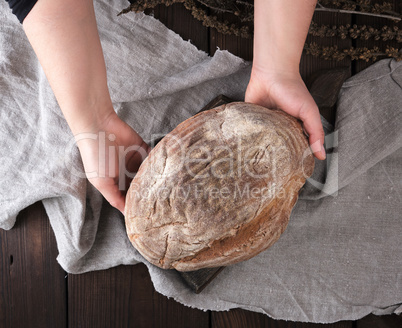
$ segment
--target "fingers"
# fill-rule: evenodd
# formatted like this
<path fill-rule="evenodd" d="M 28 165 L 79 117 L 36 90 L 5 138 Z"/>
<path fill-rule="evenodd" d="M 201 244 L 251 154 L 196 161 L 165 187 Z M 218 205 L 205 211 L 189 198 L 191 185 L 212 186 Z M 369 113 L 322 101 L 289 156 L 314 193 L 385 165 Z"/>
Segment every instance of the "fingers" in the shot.
<path fill-rule="evenodd" d="M 97 188 L 102 194 L 106 200 L 110 203 L 110 205 L 116 208 L 123 214 L 124 214 L 125 202 L 125 198 L 122 193 L 119 189 L 116 183 L 112 185 L 108 185 L 107 187 L 103 187 Z"/>
<path fill-rule="evenodd" d="M 300 118 L 303 122 L 304 128 L 309 136 L 309 142 L 311 149 L 313 153 L 317 159 L 324 160 L 326 156 L 325 150 L 323 145 L 324 143 L 324 139 L 325 135 L 323 129 L 320 117 L 319 110 L 315 104 L 309 106 L 306 110 L 300 113 Z"/>
<path fill-rule="evenodd" d="M 124 172 L 120 172 L 120 179 L 125 178 L 124 183 L 121 187 L 126 191 L 129 187 L 131 182 L 138 171 L 142 163 L 148 155 L 151 149 L 142 139 L 142 143 L 138 146 L 131 146 L 132 150 L 124 154 L 126 155 L 120 160 L 125 162 L 125 167 L 120 166 L 120 170 L 124 169 Z"/>
<path fill-rule="evenodd" d="M 323 146 L 325 137 L 318 108 L 314 100 L 305 85 L 299 74 L 293 76 L 285 75 L 268 76 L 252 74 L 245 96 L 245 101 L 264 106 L 268 108 L 279 108 L 291 115 L 298 118 L 303 121 L 304 128 L 309 137 L 309 143 L 312 151 L 317 159 L 323 160 L 327 157 Z"/>
<path fill-rule="evenodd" d="M 126 192 L 130 185 L 132 178 L 132 174 L 137 172 L 142 162 L 148 154 L 150 150 L 149 146 L 142 140 L 142 145 L 133 147 L 137 150 L 130 153 L 129 158 L 123 157 L 119 159 L 123 162 L 123 166 L 119 166 L 119 170 L 125 170 L 120 172 L 117 179 L 110 178 L 106 178 L 102 183 L 94 184 L 96 188 L 100 191 L 106 200 L 114 207 L 124 214 L 125 202 L 125 196 Z M 119 179 L 124 179 L 123 183 Z M 125 154 L 126 156 L 129 154 Z"/>

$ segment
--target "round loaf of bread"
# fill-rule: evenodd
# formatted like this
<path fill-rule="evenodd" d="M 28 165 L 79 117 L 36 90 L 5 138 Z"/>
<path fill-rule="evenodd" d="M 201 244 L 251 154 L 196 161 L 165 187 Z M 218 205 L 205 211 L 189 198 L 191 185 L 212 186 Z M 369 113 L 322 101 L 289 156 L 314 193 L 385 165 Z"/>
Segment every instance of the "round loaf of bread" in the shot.
<path fill-rule="evenodd" d="M 188 119 L 179 125 L 159 142 L 142 164 L 127 193 L 125 215 L 127 234 L 134 247 L 151 263 L 162 268 L 183 271 L 191 271 L 203 268 L 225 266 L 251 258 L 272 245 L 280 236 L 287 226 L 291 212 L 297 200 L 299 191 L 314 170 L 314 159 L 299 121 L 280 110 L 272 110 L 249 103 L 238 102 L 225 105 L 203 112 Z"/>

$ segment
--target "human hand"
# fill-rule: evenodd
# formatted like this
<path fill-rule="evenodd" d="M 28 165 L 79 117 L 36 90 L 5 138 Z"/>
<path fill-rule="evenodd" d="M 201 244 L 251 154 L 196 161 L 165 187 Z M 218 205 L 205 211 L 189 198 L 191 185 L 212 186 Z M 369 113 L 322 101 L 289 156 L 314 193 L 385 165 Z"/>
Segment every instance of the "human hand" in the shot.
<path fill-rule="evenodd" d="M 65 118 L 74 136 L 80 151 L 86 174 L 89 180 L 103 195 L 110 204 L 123 212 L 125 204 L 125 193 L 130 179 L 148 153 L 149 148 L 138 134 L 122 121 L 118 117 L 114 111 L 108 88 L 105 62 L 96 22 L 95 12 L 92 1 L 43 0 L 36 3 L 24 21 L 23 26 L 29 40 L 43 68 Z"/>
<path fill-rule="evenodd" d="M 299 119 L 303 122 L 304 128 L 309 137 L 309 143 L 313 153 L 319 160 L 324 160 L 326 156 L 323 145 L 324 141 L 324 133 L 318 108 L 314 100 L 305 85 L 299 73 L 287 72 L 269 72 L 253 67 L 251 77 L 246 92 L 245 101 L 253 103 L 269 108 L 278 108 Z"/>
<path fill-rule="evenodd" d="M 136 132 L 113 112 L 103 123 L 95 127 L 91 127 L 91 133 L 81 133 L 75 135 L 87 178 L 101 193 L 109 203 L 123 213 L 125 205 L 125 195 L 127 191 L 131 180 L 142 162 L 149 153 L 150 148 Z"/>

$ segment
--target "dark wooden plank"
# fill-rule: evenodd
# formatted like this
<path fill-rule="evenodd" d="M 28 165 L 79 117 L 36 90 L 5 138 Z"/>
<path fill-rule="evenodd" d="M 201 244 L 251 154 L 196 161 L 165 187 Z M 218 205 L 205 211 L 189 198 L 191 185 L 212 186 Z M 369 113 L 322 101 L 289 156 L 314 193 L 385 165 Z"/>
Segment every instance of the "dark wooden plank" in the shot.
<path fill-rule="evenodd" d="M 244 310 L 238 309 L 234 309 L 226 312 L 211 312 L 211 328 L 244 328 L 242 327 L 252 328 L 256 327 L 261 328 L 268 327 L 272 327 L 272 320 L 267 316 L 260 313 L 256 313 Z"/>
<path fill-rule="evenodd" d="M 175 4 L 167 7 L 164 5 L 159 5 L 152 10 L 153 15 L 168 27 L 168 28 L 177 33 L 185 40 L 189 40 L 199 49 L 208 52 L 209 48 L 209 34 L 208 29 L 199 21 L 193 18 L 190 12 L 185 8 L 183 4 Z"/>
<path fill-rule="evenodd" d="M 0 327 L 11 327 L 11 292 L 10 271 L 10 267 L 14 262 L 13 255 L 9 253 L 7 242 L 7 235 L 10 233 L 0 229 Z"/>
<path fill-rule="evenodd" d="M 154 288 L 145 265 L 139 264 L 132 266 L 121 266 L 107 270 L 68 276 L 69 312 L 69 327 L 73 328 L 80 327 L 117 327 L 142 327 L 147 328 L 151 327 L 176 328 L 186 327 L 205 328 L 209 327 L 209 313 L 184 306 L 156 292 Z"/>
<path fill-rule="evenodd" d="M 341 321 L 336 323 L 328 324 L 306 323 L 277 320 L 272 319 L 266 315 L 259 313 L 257 313 L 238 309 L 234 309 L 226 312 L 211 312 L 211 328 L 241 328 L 245 327 L 250 328 L 319 328 L 323 327 L 328 328 L 353 328 L 353 321 Z"/>
<path fill-rule="evenodd" d="M 50 226 L 47 216 L 41 203 L 36 203 L 20 213 L 15 226 L 9 231 L 0 230 L 1 254 L 0 271 L 1 275 L 0 294 L 0 327 L 66 327 L 67 310 L 66 305 L 66 292 L 65 273 L 56 261 L 57 253 L 57 247 L 53 232 Z"/>
<path fill-rule="evenodd" d="M 351 60 L 348 58 L 340 61 L 332 60 L 328 60 L 316 56 L 308 55 L 304 51 L 301 59 L 300 68 L 301 75 L 307 86 L 311 92 L 318 106 L 319 106 L 321 115 L 327 119 L 330 123 L 334 123 L 336 106 L 325 106 L 319 103 L 321 102 L 320 95 L 317 95 L 317 91 L 313 83 L 316 82 L 317 75 L 330 71 L 335 72 L 339 72 L 339 80 L 343 81 L 347 78 L 351 76 L 352 68 Z M 352 17 L 348 15 L 325 12 L 315 12 L 312 20 L 313 24 L 330 26 L 337 26 L 350 24 L 352 21 Z M 349 39 L 342 39 L 338 37 L 319 37 L 308 34 L 306 44 L 308 46 L 312 43 L 314 43 L 321 47 L 330 47 L 337 46 L 339 49 L 348 48 L 352 45 L 352 41 Z M 325 93 L 330 92 L 332 88 L 324 88 Z M 336 85 L 337 90 L 336 95 L 339 91 L 339 85 Z"/>
<path fill-rule="evenodd" d="M 209 52 L 212 56 L 218 48 L 222 50 L 227 50 L 233 54 L 244 59 L 248 61 L 252 61 L 253 57 L 253 38 L 243 38 L 232 35 L 226 35 L 219 33 L 214 29 L 211 28 L 210 37 L 211 39 Z"/>
<path fill-rule="evenodd" d="M 319 70 L 326 70 L 336 68 L 349 68 L 351 72 L 351 63 L 350 59 L 345 59 L 341 61 L 329 60 L 325 60 L 325 59 L 303 53 L 300 65 L 300 69 L 302 77 L 309 84 L 309 79 L 312 74 Z M 336 26 L 349 24 L 353 21 L 350 15 L 322 12 L 315 12 L 313 16 L 313 22 L 319 25 L 327 25 L 331 26 L 336 25 Z M 348 39 L 343 40 L 338 37 L 323 37 L 325 38 L 309 35 L 307 37 L 306 44 L 315 43 L 320 46 L 338 46 L 339 49 L 348 48 L 352 45 L 352 41 Z"/>
<path fill-rule="evenodd" d="M 219 33 L 215 28 L 210 28 L 210 38 L 209 51 L 210 55 L 214 54 L 218 48 L 222 50 L 227 50 L 233 54 L 242 58 L 245 60 L 250 61 L 253 59 L 253 40 L 252 36 L 248 38 L 226 34 Z M 237 22 L 236 21 L 231 14 L 214 14 L 221 20 L 225 20 L 231 23 Z"/>
<path fill-rule="evenodd" d="M 398 328 L 402 327 L 402 316 L 400 315 L 392 314 L 394 315 L 376 316 L 372 314 L 371 314 L 357 321 L 356 322 L 355 328 Z"/>

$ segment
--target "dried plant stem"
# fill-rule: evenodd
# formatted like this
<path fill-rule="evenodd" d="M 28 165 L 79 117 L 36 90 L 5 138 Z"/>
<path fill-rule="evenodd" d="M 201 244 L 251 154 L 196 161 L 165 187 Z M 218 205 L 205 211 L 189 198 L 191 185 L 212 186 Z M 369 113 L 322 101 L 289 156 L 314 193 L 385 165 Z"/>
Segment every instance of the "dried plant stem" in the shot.
<path fill-rule="evenodd" d="M 204 10 L 198 7 L 193 0 L 184 0 L 184 5 L 186 9 L 190 10 L 193 17 L 201 21 L 205 27 L 210 27 L 214 28 L 219 32 L 223 34 L 232 34 L 240 37 L 247 38 L 251 37 L 248 26 L 244 26 L 240 27 L 236 26 L 236 24 L 230 24 L 226 21 L 222 22 L 215 16 L 211 16 Z"/>
<path fill-rule="evenodd" d="M 168 6 L 178 3 L 183 4 L 186 9 L 191 12 L 192 16 L 201 22 L 204 26 L 216 29 L 219 33 L 235 35 L 244 38 L 249 38 L 253 36 L 252 25 L 248 23 L 253 21 L 253 4 L 243 0 L 228 0 L 222 3 L 222 9 L 219 4 L 221 0 L 130 0 L 130 6 L 122 11 L 119 15 L 130 11 L 141 12 L 147 9 L 151 9 L 161 4 Z M 320 25 L 312 22 L 308 33 L 315 37 L 327 38 L 354 39 L 367 40 L 371 38 L 376 41 L 387 41 L 391 40 L 402 43 L 402 30 L 397 26 L 383 26 L 379 28 L 363 25 L 342 25 L 338 26 Z M 329 47 L 320 46 L 315 43 L 306 43 L 304 47 L 304 53 L 328 60 L 340 61 L 346 58 L 352 60 L 375 61 L 379 58 L 386 57 L 402 60 L 402 53 L 395 48 L 389 46 L 385 49 L 374 47 L 370 49 L 363 47 L 340 49 L 336 46 Z M 364 15 L 389 19 L 399 23 L 402 19 L 402 14 L 392 11 L 392 4 L 385 2 L 381 4 L 372 4 L 370 0 L 319 0 L 315 11 L 332 12 L 353 15 Z M 213 13 L 225 13 L 235 15 L 237 24 L 231 24 L 220 16 L 213 15 Z"/>
<path fill-rule="evenodd" d="M 402 20 L 402 14 L 389 10 L 387 3 L 380 5 L 371 5 L 361 0 L 357 1 L 347 0 L 320 0 L 317 4 L 315 11 L 320 12 L 330 12 L 354 15 L 359 15 L 376 17 L 388 19 L 398 22 Z M 240 0 L 233 0 L 234 5 L 230 8 L 223 8 L 216 6 L 212 6 L 208 1 L 208 4 L 202 0 L 198 0 L 199 3 L 203 4 L 210 9 L 218 13 L 223 13 L 223 12 L 235 15 L 243 22 L 249 22 L 253 20 L 253 4 Z M 130 11 L 134 11 L 138 12 L 147 8 L 153 8 L 157 5 L 162 3 L 167 6 L 173 5 L 175 3 L 188 3 L 190 6 L 190 1 L 186 0 L 132 0 L 130 6 L 122 11 L 120 14 L 129 12 Z M 236 5 L 240 5 L 247 9 L 247 13 L 245 14 L 238 9 Z M 322 3 L 327 4 L 327 3 L 336 7 L 343 6 L 342 8 L 336 8 L 324 6 Z M 195 6 L 194 1 L 191 1 L 191 6 Z M 355 10 L 358 5 L 361 10 Z"/>
<path fill-rule="evenodd" d="M 325 59 L 326 60 L 331 60 L 340 61 L 346 58 L 350 58 L 352 60 L 362 60 L 367 62 L 372 61 L 376 61 L 380 57 L 387 57 L 396 59 L 398 61 L 402 61 L 402 52 L 400 52 L 396 49 L 392 47 L 387 47 L 385 51 L 381 51 L 378 47 L 373 47 L 371 50 L 365 47 L 359 48 L 352 47 L 344 49 L 340 49 L 336 46 L 320 46 L 315 43 L 304 44 L 304 50 L 306 54 Z"/>
<path fill-rule="evenodd" d="M 209 27 L 215 28 L 219 33 L 225 34 L 229 34 L 237 36 L 244 38 L 249 38 L 253 35 L 249 30 L 249 26 L 242 26 L 240 27 L 235 24 L 230 24 L 226 21 L 221 22 L 216 16 L 209 15 L 205 10 L 196 5 L 195 0 L 165 0 L 162 1 L 165 6 L 169 6 L 178 3 L 183 3 L 184 7 L 191 12 L 192 16 L 198 20 L 201 21 L 204 26 Z M 155 0 L 141 1 L 136 1 L 135 3 L 131 3 L 129 7 L 121 11 L 118 15 L 124 14 L 130 12 L 130 11 L 139 12 L 156 7 L 161 1 Z"/>
<path fill-rule="evenodd" d="M 238 16 L 238 10 L 234 10 L 228 9 L 222 7 L 214 6 L 209 5 L 202 0 L 198 0 L 200 3 L 215 11 L 219 13 L 223 13 L 225 12 L 233 14 L 237 16 Z"/>
<path fill-rule="evenodd" d="M 335 8 L 339 9 L 355 11 L 370 13 L 385 14 L 402 18 L 401 14 L 392 10 L 392 3 L 384 1 L 382 4 L 376 3 L 373 4 L 371 0 L 318 0 L 319 4 L 323 7 L 328 6 L 331 8 Z"/>
<path fill-rule="evenodd" d="M 318 4 L 315 10 L 317 12 L 329 12 L 347 14 L 361 15 L 368 16 L 377 17 L 394 20 L 395 21 L 401 21 L 401 17 L 390 15 L 374 13 L 351 10 L 348 10 L 332 8 L 328 8 L 323 6 L 318 3 Z"/>
<path fill-rule="evenodd" d="M 336 26 L 322 25 L 312 22 L 309 29 L 309 34 L 315 37 L 322 37 L 320 38 L 329 37 L 339 37 L 343 39 L 349 38 L 354 39 L 368 40 L 371 38 L 376 41 L 380 40 L 385 41 L 394 40 L 399 43 L 402 43 L 402 30 L 395 26 L 390 27 L 388 26 L 384 26 L 380 29 L 371 26 L 361 25 L 351 25 L 349 24 Z"/>

